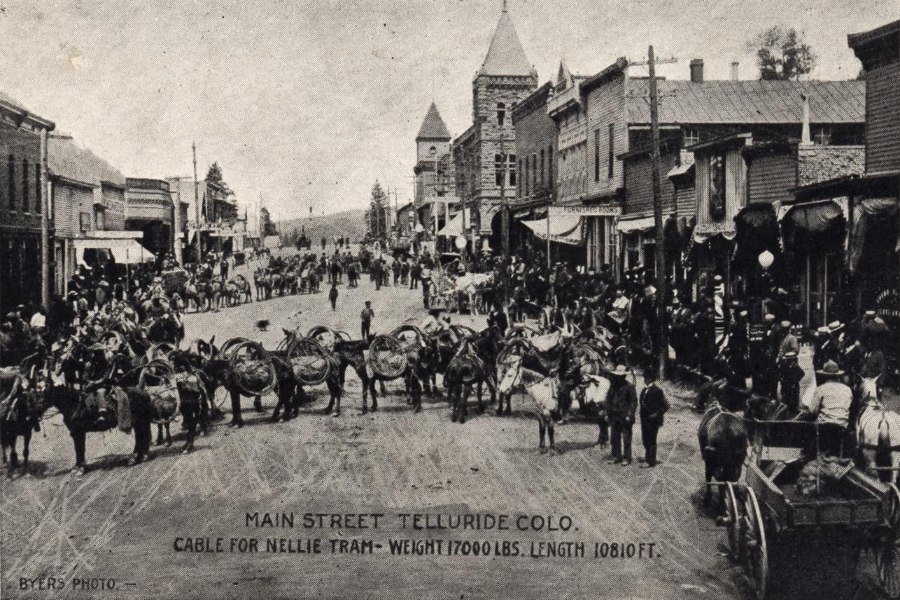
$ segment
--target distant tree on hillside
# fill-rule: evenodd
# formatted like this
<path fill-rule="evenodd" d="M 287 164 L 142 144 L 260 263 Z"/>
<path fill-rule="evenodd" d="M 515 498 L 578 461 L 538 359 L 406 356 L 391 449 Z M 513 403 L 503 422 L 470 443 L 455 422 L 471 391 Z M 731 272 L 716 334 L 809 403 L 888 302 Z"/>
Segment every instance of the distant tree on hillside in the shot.
<path fill-rule="evenodd" d="M 368 231 L 369 236 L 374 239 L 384 239 L 387 235 L 387 213 L 389 202 L 385 193 L 381 187 L 377 179 L 371 191 L 371 200 L 369 208 L 366 214 Z"/>
<path fill-rule="evenodd" d="M 787 28 L 777 25 L 759 33 L 747 43 L 748 51 L 755 54 L 761 80 L 797 80 L 813 71 L 817 63 L 817 56 L 806 42 L 801 34 L 793 27 Z"/>
<path fill-rule="evenodd" d="M 273 222 L 272 222 L 270 213 L 266 207 L 260 207 L 260 230 L 262 235 L 265 236 L 278 235 L 277 225 Z"/>

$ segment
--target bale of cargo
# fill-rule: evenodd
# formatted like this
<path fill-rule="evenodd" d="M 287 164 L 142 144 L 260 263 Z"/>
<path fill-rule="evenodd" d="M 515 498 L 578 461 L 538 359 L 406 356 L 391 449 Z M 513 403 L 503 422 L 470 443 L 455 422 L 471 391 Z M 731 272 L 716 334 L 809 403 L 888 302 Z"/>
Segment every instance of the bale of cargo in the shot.
<path fill-rule="evenodd" d="M 247 396 L 260 396 L 265 395 L 272 391 L 277 383 L 275 368 L 270 356 L 260 343 L 250 340 L 244 340 L 229 347 L 228 358 L 233 381 L 240 391 Z"/>
<path fill-rule="evenodd" d="M 178 414 L 180 407 L 180 398 L 177 386 L 177 377 L 173 366 L 165 359 L 150 360 L 142 369 L 139 379 L 139 386 L 147 392 L 150 398 L 152 413 L 152 421 L 157 424 L 164 424 L 172 422 Z"/>
<path fill-rule="evenodd" d="M 331 358 L 329 353 L 315 337 L 303 337 L 295 340 L 288 349 L 288 359 L 295 377 L 301 384 L 310 386 L 320 384 L 326 380 L 330 372 L 331 366 Z"/>
<path fill-rule="evenodd" d="M 377 335 L 370 345 L 368 355 L 369 366 L 373 372 L 385 379 L 393 379 L 401 376 L 406 372 L 408 365 L 408 359 L 404 347 L 397 338 L 387 335 Z"/>

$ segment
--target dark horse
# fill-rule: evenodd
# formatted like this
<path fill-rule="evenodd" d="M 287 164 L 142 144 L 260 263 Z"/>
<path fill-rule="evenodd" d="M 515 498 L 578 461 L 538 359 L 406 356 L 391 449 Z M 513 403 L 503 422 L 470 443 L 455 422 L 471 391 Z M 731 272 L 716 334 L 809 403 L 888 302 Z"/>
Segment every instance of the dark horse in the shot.
<path fill-rule="evenodd" d="M 48 382 L 43 390 L 44 400 L 43 409 L 53 406 L 59 410 L 73 440 L 76 458 L 75 470 L 83 474 L 86 470 L 85 445 L 87 432 L 106 431 L 121 423 L 120 427 L 124 432 L 134 428 L 135 444 L 133 453 L 129 460 L 129 465 L 137 464 L 148 458 L 151 439 L 151 426 L 152 414 L 151 397 L 144 391 L 135 387 L 123 387 L 97 388 L 92 391 L 80 392 L 64 386 L 55 386 Z M 117 413 L 126 409 L 130 415 L 130 424 L 118 420 L 123 416 Z"/>
<path fill-rule="evenodd" d="M 27 473 L 29 460 L 29 449 L 32 431 L 39 432 L 40 412 L 35 399 L 34 391 L 29 388 L 29 382 L 17 370 L 7 369 L 3 375 L 2 380 L 10 390 L 0 401 L 0 441 L 3 463 L 7 463 L 7 448 L 9 448 L 9 465 L 8 476 L 11 477 L 14 471 L 18 466 L 18 456 L 16 450 L 16 441 L 21 436 L 23 440 L 23 468 Z"/>
<path fill-rule="evenodd" d="M 493 370 L 478 354 L 474 340 L 464 338 L 456 354 L 450 361 L 445 371 L 443 380 L 452 408 L 452 420 L 464 423 L 467 416 L 467 402 L 469 391 L 476 385 L 479 414 L 484 412 L 483 394 L 483 387 L 486 383 L 491 394 L 491 404 L 496 400 L 496 387 Z"/>
<path fill-rule="evenodd" d="M 708 506 L 711 500 L 713 478 L 720 482 L 736 482 L 740 477 L 748 448 L 748 435 L 746 426 L 742 417 L 726 410 L 717 402 L 713 402 L 701 420 L 698 431 L 698 439 L 702 457 L 705 464 L 705 490 L 703 500 L 704 506 Z M 719 511 L 724 510 L 724 485 L 719 485 Z"/>

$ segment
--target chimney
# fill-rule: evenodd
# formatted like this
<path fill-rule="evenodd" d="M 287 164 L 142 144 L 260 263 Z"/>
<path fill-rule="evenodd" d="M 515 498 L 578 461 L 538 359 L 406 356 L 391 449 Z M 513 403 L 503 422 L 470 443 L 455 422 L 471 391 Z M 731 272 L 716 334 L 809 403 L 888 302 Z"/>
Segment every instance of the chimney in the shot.
<path fill-rule="evenodd" d="M 690 68 L 690 79 L 692 83 L 702 83 L 704 79 L 704 63 L 703 59 L 692 59 L 689 64 Z"/>
<path fill-rule="evenodd" d="M 739 62 L 734 60 L 731 64 L 731 81 L 739 81 Z"/>
<path fill-rule="evenodd" d="M 808 97 L 806 95 L 802 95 L 803 104 L 802 119 L 802 131 L 801 144 L 806 145 L 812 145 L 810 130 L 810 113 Z"/>

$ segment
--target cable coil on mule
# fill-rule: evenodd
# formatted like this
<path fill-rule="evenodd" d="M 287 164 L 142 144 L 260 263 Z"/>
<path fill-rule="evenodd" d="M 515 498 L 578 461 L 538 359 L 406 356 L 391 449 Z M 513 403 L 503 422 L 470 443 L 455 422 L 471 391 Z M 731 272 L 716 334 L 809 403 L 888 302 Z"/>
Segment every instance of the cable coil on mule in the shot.
<path fill-rule="evenodd" d="M 331 366 L 330 354 L 316 337 L 303 337 L 294 340 L 290 345 L 287 351 L 288 361 L 297 380 L 304 385 L 311 386 L 320 384 L 326 380 L 330 372 Z"/>
<path fill-rule="evenodd" d="M 230 343 L 235 340 L 230 340 L 224 344 L 222 353 L 229 362 L 233 381 L 240 391 L 247 396 L 262 396 L 268 394 L 274 389 L 277 382 L 275 367 L 269 354 L 260 343 L 250 340 L 238 338 L 237 343 Z"/>
<path fill-rule="evenodd" d="M 141 369 L 139 380 L 139 387 L 145 390 L 150 396 L 153 409 L 153 417 L 152 422 L 156 424 L 165 424 L 173 422 L 179 413 L 180 405 L 180 397 L 177 387 L 176 374 L 172 365 L 167 359 L 157 359 L 149 362 Z"/>
<path fill-rule="evenodd" d="M 373 372 L 386 379 L 394 379 L 401 376 L 408 369 L 408 360 L 404 347 L 398 339 L 389 335 L 377 335 L 371 343 L 369 349 L 368 363 Z"/>

